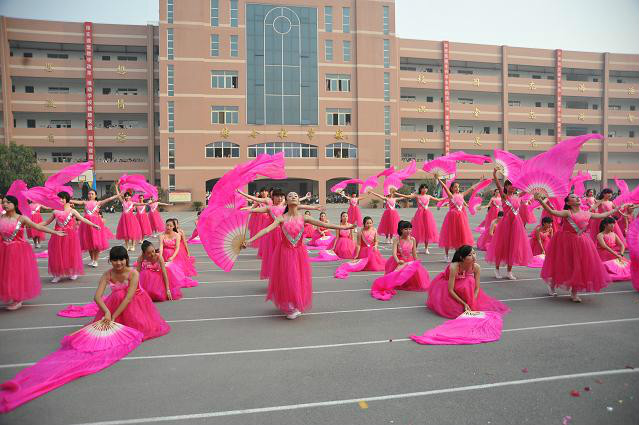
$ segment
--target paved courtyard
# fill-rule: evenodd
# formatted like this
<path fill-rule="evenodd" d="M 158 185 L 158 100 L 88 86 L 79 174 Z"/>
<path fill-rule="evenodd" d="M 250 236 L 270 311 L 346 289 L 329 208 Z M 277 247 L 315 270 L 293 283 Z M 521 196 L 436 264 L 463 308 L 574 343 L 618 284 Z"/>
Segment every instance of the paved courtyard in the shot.
<path fill-rule="evenodd" d="M 191 246 L 197 260 L 199 287 L 184 290 L 184 300 L 156 304 L 173 329 L 167 336 L 147 341 L 122 361 L 97 374 L 78 379 L 0 417 L 0 424 L 126 424 L 149 423 L 176 424 L 438 424 L 470 425 L 487 424 L 639 424 L 639 372 L 639 329 L 639 295 L 628 282 L 615 283 L 602 292 L 584 296 L 582 305 L 570 302 L 567 296 L 549 297 L 536 269 L 515 267 L 516 282 L 496 280 L 480 252 L 485 292 L 507 303 L 513 311 L 504 318 L 504 334 L 498 343 L 467 346 L 421 346 L 407 339 L 411 333 L 421 333 L 445 321 L 425 308 L 426 293 L 399 292 L 389 303 L 372 299 L 368 288 L 379 273 L 357 273 L 348 280 L 333 279 L 336 263 L 313 263 L 314 293 L 312 312 L 289 322 L 265 299 L 266 281 L 258 280 L 259 264 L 254 250 L 246 250 L 232 273 L 223 273 L 210 261 L 199 244 Z M 49 283 L 45 260 L 39 260 L 43 284 L 42 295 L 17 312 L 0 311 L 0 382 L 9 379 L 22 368 L 57 349 L 61 338 L 89 320 L 57 318 L 56 312 L 69 304 L 81 304 L 91 301 L 100 275 L 108 266 L 106 259 L 75 282 Z M 429 256 L 419 254 L 432 278 L 445 268 L 442 250 L 435 246 Z M 194 226 L 194 212 L 177 214 L 189 235 Z M 114 230 L 118 214 L 106 214 L 107 224 Z M 363 210 L 378 222 L 382 209 Z M 410 220 L 415 209 L 400 209 L 400 216 Z M 341 209 L 329 208 L 329 218 L 335 222 Z M 442 223 L 444 210 L 435 212 L 437 223 Z M 382 245 L 384 257 L 389 255 L 390 245 Z M 471 225 L 476 225 L 480 217 L 472 218 Z"/>

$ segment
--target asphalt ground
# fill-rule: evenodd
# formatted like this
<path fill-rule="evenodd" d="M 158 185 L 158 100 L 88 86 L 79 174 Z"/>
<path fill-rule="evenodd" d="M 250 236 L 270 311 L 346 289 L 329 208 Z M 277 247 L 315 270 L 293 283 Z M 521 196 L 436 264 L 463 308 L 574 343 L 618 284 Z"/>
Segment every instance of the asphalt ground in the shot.
<path fill-rule="evenodd" d="M 270 302 L 265 302 L 266 282 L 258 279 L 260 263 L 252 249 L 243 252 L 232 273 L 221 272 L 206 256 L 200 244 L 190 246 L 197 261 L 199 287 L 184 289 L 184 300 L 155 304 L 173 329 L 167 336 L 144 342 L 124 360 L 97 374 L 83 377 L 0 416 L 0 424 L 132 424 L 143 423 L 179 424 L 438 424 L 571 424 L 639 424 L 639 295 L 628 282 L 616 282 L 602 292 L 583 296 L 583 304 L 572 303 L 566 294 L 549 298 L 538 269 L 514 268 L 518 281 L 497 280 L 481 252 L 482 286 L 488 294 L 507 303 L 513 311 L 504 318 L 504 332 L 500 342 L 466 346 L 423 346 L 406 339 L 410 334 L 423 332 L 445 321 L 425 308 L 426 293 L 400 292 L 388 303 L 373 299 L 369 293 L 370 284 L 380 273 L 354 273 L 347 281 L 332 278 L 337 263 L 313 263 L 313 309 L 294 321 L 286 320 Z M 98 269 L 86 268 L 86 275 L 73 282 L 49 283 L 45 260 L 38 260 L 44 288 L 40 296 L 15 313 L 0 309 L 0 382 L 12 378 L 19 370 L 58 348 L 60 339 L 89 321 L 56 317 L 56 312 L 67 305 L 91 302 L 100 275 L 109 267 L 105 258 Z M 432 278 L 446 267 L 441 249 L 431 246 L 431 255 L 419 255 Z M 194 213 L 179 213 L 178 218 L 189 235 L 194 226 Z M 105 214 L 107 224 L 114 230 L 118 214 Z M 382 210 L 363 210 L 378 223 Z M 342 209 L 329 208 L 329 217 L 334 223 Z M 410 219 L 415 209 L 400 209 L 401 218 Z M 444 210 L 434 211 L 437 222 L 442 223 Z M 382 244 L 382 254 L 387 258 L 391 246 Z M 484 215 L 470 218 L 473 228 Z"/>

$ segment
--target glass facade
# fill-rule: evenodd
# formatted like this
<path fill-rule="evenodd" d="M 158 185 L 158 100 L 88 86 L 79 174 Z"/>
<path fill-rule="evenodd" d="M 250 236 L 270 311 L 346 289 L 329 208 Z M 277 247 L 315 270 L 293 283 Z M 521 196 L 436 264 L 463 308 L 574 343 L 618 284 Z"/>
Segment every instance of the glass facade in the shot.
<path fill-rule="evenodd" d="M 259 144 L 249 146 L 248 151 L 248 158 L 254 158 L 261 154 L 266 153 L 272 155 L 276 154 L 280 152 L 284 152 L 286 158 L 317 158 L 317 146 L 308 144 L 304 144 L 293 142 L 271 142 Z"/>
<path fill-rule="evenodd" d="M 211 56 L 219 56 L 219 35 L 217 34 L 212 34 L 211 37 L 211 44 L 210 48 L 211 52 Z"/>
<path fill-rule="evenodd" d="M 174 36 L 173 29 L 168 27 L 167 32 L 167 59 L 169 60 L 173 60 L 174 58 L 174 48 L 173 50 L 174 44 L 173 45 L 174 40 Z"/>
<path fill-rule="evenodd" d="M 325 40 L 325 60 L 328 61 L 333 61 L 333 41 L 331 40 Z"/>
<path fill-rule="evenodd" d="M 348 7 L 343 7 L 342 12 L 342 29 L 343 33 L 350 33 L 350 8 Z"/>
<path fill-rule="evenodd" d="M 247 80 L 247 124 L 262 124 L 318 125 L 317 9 L 302 7 L 288 7 L 260 4 L 246 4 Z"/>
<path fill-rule="evenodd" d="M 218 27 L 219 25 L 219 0 L 210 0 L 210 23 L 211 27 Z"/>
<path fill-rule="evenodd" d="M 239 56 L 239 52 L 238 43 L 239 36 L 235 35 L 231 35 L 230 38 L 230 56 L 233 57 L 237 57 Z"/>
<path fill-rule="evenodd" d="M 205 158 L 239 158 L 240 154 L 240 145 L 227 141 L 219 141 L 213 143 L 207 144 L 205 148 Z"/>
<path fill-rule="evenodd" d="M 238 27 L 238 0 L 230 0 L 230 26 L 233 27 Z"/>
<path fill-rule="evenodd" d="M 383 33 L 386 35 L 390 34 L 389 33 L 389 25 L 390 19 L 389 17 L 390 13 L 389 6 L 383 6 Z"/>
<path fill-rule="evenodd" d="M 174 96 L 174 65 L 172 64 L 168 64 L 167 67 L 167 95 L 170 96 Z"/>
<path fill-rule="evenodd" d="M 343 44 L 343 61 L 346 62 L 350 62 L 351 60 L 351 42 L 344 39 Z"/>
<path fill-rule="evenodd" d="M 168 103 L 167 101 L 167 112 L 168 118 L 167 116 L 168 127 L 168 131 L 172 133 L 175 131 L 174 118 L 175 118 L 174 109 L 174 103 L 173 101 L 169 101 Z"/>
<path fill-rule="evenodd" d="M 332 32 L 333 24 L 332 6 L 325 6 L 324 10 L 325 32 Z"/>
<path fill-rule="evenodd" d="M 384 68 L 390 68 L 390 40 L 386 39 L 383 40 L 384 45 L 383 49 L 383 58 Z"/>
<path fill-rule="evenodd" d="M 171 169 L 175 169 L 175 143 L 174 138 L 169 138 L 168 141 L 168 168 Z"/>
<path fill-rule="evenodd" d="M 384 101 L 390 101 L 390 73 L 386 72 L 384 74 Z"/>
<path fill-rule="evenodd" d="M 167 0 L 167 22 L 168 24 L 172 24 L 173 23 L 174 15 L 174 1 L 172 0 Z"/>

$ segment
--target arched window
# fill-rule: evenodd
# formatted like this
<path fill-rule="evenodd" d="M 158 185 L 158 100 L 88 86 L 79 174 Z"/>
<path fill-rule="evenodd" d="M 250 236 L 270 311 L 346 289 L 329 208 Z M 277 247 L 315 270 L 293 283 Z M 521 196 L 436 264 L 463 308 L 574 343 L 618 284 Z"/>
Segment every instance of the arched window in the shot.
<path fill-rule="evenodd" d="M 341 142 L 328 145 L 326 147 L 325 153 L 327 158 L 346 158 L 353 159 L 357 158 L 357 146 L 353 145 L 354 144 L 342 143 Z"/>
<path fill-rule="evenodd" d="M 228 141 L 219 141 L 213 143 L 207 144 L 205 148 L 205 158 L 240 158 L 240 149 L 239 145 Z"/>
<path fill-rule="evenodd" d="M 254 158 L 261 154 L 267 153 L 271 155 L 281 152 L 284 152 L 286 158 L 313 158 L 317 157 L 317 146 L 308 144 L 304 144 L 292 142 L 271 142 L 262 144 L 250 145 L 248 148 L 248 158 Z"/>

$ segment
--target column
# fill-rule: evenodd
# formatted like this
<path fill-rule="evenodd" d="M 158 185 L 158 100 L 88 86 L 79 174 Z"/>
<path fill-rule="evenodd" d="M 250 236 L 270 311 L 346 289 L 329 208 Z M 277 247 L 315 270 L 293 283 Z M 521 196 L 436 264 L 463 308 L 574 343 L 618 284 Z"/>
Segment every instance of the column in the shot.
<path fill-rule="evenodd" d="M 146 60 L 147 68 L 146 72 L 147 76 L 147 151 L 148 173 L 148 180 L 153 186 L 155 183 L 155 134 L 154 99 L 154 30 L 153 25 L 147 25 L 146 37 L 147 45 L 146 54 L 147 62 Z"/>
<path fill-rule="evenodd" d="M 509 96 L 508 87 L 508 46 L 502 46 L 502 109 L 503 113 L 502 120 L 502 128 L 503 150 L 508 151 L 508 140 L 509 124 L 508 120 L 509 114 L 509 105 L 508 100 Z"/>
<path fill-rule="evenodd" d="M 8 145 L 10 142 L 13 125 L 11 106 L 11 99 L 12 95 L 11 88 L 10 70 L 9 63 L 10 58 L 9 51 L 9 47 L 7 35 L 7 21 L 6 17 L 0 17 L 0 66 L 2 67 L 1 74 L 3 113 L 3 123 L 4 143 Z"/>
<path fill-rule="evenodd" d="M 607 142 L 608 132 L 609 97 L 609 75 L 610 71 L 609 58 L 609 53 L 604 53 L 604 61 L 603 84 L 603 106 L 602 104 L 603 130 L 602 128 L 604 139 L 602 140 L 601 161 L 601 165 L 602 175 L 600 189 L 607 187 L 608 177 L 608 151 L 609 151 Z"/>

